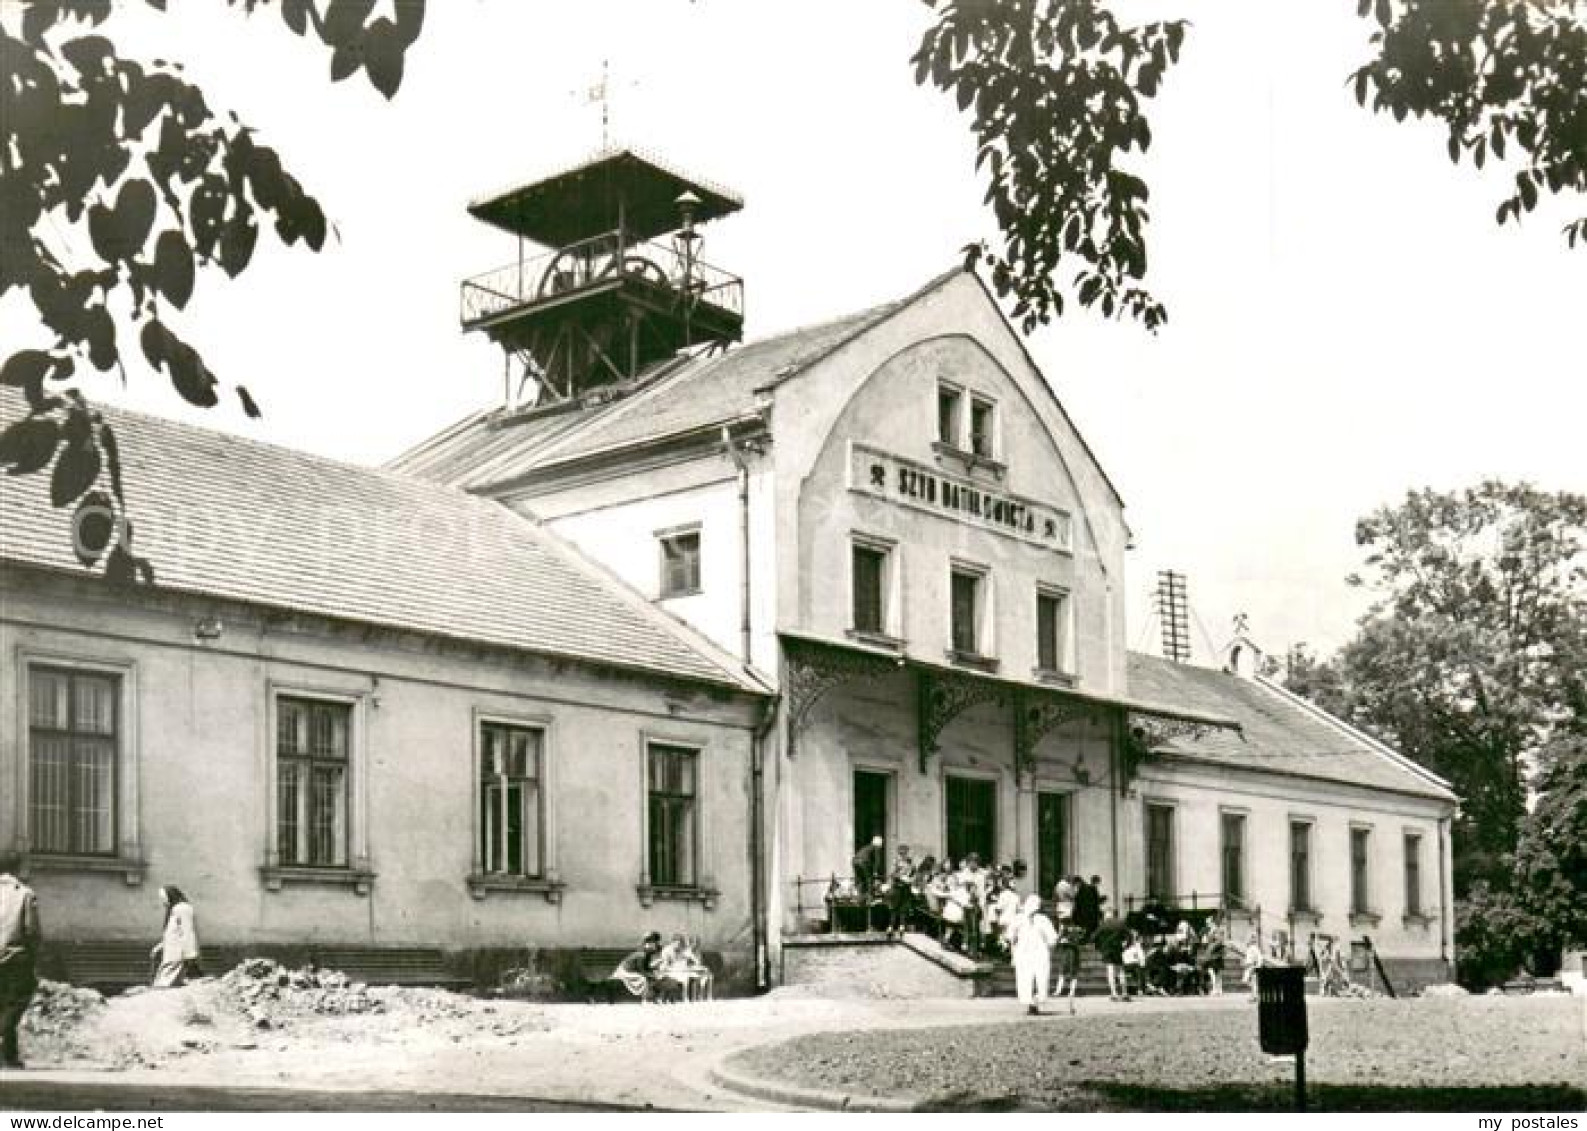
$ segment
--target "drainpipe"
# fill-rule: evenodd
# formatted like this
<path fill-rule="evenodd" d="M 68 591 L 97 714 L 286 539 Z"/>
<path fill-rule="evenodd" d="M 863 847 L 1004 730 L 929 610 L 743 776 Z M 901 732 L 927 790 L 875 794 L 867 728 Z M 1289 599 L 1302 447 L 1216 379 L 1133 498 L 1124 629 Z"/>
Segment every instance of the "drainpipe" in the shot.
<path fill-rule="evenodd" d="M 1119 883 L 1118 808 L 1122 798 L 1122 790 L 1120 747 L 1126 727 L 1125 716 L 1121 713 L 1115 713 L 1112 723 L 1109 748 L 1110 764 L 1108 797 L 1111 850 L 1111 879 L 1116 915 L 1123 916 L 1123 895 Z"/>
<path fill-rule="evenodd" d="M 743 454 L 732 440 L 728 425 L 722 427 L 722 443 L 735 468 L 738 489 L 741 562 L 741 590 L 740 594 L 741 616 L 741 655 L 746 664 L 752 663 L 751 588 L 750 560 L 751 554 L 749 520 L 749 468 Z"/>
<path fill-rule="evenodd" d="M 751 912 L 757 991 L 769 990 L 768 911 L 764 890 L 765 852 L 764 831 L 764 755 L 766 739 L 778 717 L 779 700 L 771 697 L 764 702 L 760 719 L 752 735 L 751 792 Z"/>
<path fill-rule="evenodd" d="M 777 717 L 778 700 L 769 698 L 763 708 L 762 717 L 752 734 L 751 765 L 751 908 L 756 984 L 758 990 L 769 989 L 769 970 L 767 904 L 764 888 L 765 853 L 764 832 L 764 757 L 765 741 Z M 751 548 L 750 537 L 749 468 L 744 456 L 732 439 L 729 427 L 724 424 L 721 435 L 724 448 L 735 467 L 738 492 L 741 578 L 740 595 L 740 615 L 741 655 L 746 666 L 752 664 Z"/>
<path fill-rule="evenodd" d="M 1440 925 L 1440 958 L 1452 978 L 1454 973 L 1449 954 L 1448 923 L 1450 910 L 1446 896 L 1446 838 L 1450 831 L 1450 819 L 1442 816 L 1438 823 L 1438 845 Z"/>

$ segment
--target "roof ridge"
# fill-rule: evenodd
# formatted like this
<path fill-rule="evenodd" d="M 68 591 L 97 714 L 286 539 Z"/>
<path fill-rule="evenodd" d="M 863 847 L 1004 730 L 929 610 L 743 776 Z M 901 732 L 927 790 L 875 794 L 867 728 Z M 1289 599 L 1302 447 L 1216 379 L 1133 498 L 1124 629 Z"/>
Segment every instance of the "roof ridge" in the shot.
<path fill-rule="evenodd" d="M 1399 768 L 1453 793 L 1452 783 L 1370 735 L 1317 704 L 1271 680 L 1259 674 L 1254 677 L 1254 682 L 1322 722 L 1333 727 Z"/>

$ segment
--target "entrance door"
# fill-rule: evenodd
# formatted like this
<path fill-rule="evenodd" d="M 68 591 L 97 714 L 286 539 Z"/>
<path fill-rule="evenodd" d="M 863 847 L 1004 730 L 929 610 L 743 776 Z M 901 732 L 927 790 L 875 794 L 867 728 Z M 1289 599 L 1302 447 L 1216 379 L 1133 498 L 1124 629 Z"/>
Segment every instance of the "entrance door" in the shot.
<path fill-rule="evenodd" d="M 855 770 L 853 774 L 853 846 L 856 851 L 876 836 L 882 836 L 884 843 L 884 852 L 889 851 L 889 798 L 891 775 L 884 772 Z"/>
<path fill-rule="evenodd" d="M 983 864 L 996 864 L 996 838 L 997 783 L 989 780 L 948 776 L 945 780 L 945 846 L 948 857 L 958 864 L 970 853 L 976 853 Z"/>
<path fill-rule="evenodd" d="M 1069 874 L 1068 843 L 1070 828 L 1070 799 L 1068 794 L 1052 792 L 1037 792 L 1037 828 L 1038 892 L 1045 898 L 1049 898 L 1060 879 Z"/>

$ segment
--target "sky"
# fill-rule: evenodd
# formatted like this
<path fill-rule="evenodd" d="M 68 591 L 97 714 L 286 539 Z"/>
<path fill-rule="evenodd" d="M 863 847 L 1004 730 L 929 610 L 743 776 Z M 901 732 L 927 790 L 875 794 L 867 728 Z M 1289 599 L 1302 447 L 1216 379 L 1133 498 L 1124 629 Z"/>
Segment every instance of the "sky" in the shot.
<path fill-rule="evenodd" d="M 1587 491 L 1587 386 L 1580 323 L 1587 307 L 1587 252 L 1568 252 L 1558 229 L 1587 203 L 1548 201 L 1519 227 L 1493 223 L 1506 174 L 1450 165 L 1439 130 L 1357 109 L 1345 79 L 1370 51 L 1354 0 L 1118 0 L 1123 19 L 1190 18 L 1182 59 L 1149 109 L 1155 144 L 1133 167 L 1151 184 L 1148 283 L 1171 316 L 1159 333 L 1077 311 L 1030 336 L 1030 351 L 1124 498 L 1135 545 L 1128 562 L 1131 646 L 1156 647 L 1150 592 L 1162 568 L 1187 574 L 1198 660 L 1226 642 L 1237 613 L 1270 653 L 1303 641 L 1324 654 L 1348 640 L 1368 598 L 1344 581 L 1361 563 L 1355 520 L 1415 488 L 1457 489 L 1494 477 Z M 252 124 L 324 206 L 336 233 L 319 256 L 262 240 L 252 267 L 236 281 L 204 276 L 179 325 L 224 380 L 249 386 L 266 414 L 251 422 L 234 406 L 196 411 L 136 360 L 125 388 L 106 378 L 90 395 L 354 462 L 379 464 L 502 394 L 500 353 L 458 329 L 458 282 L 513 259 L 514 242 L 466 215 L 468 200 L 582 159 L 602 146 L 601 106 L 586 97 L 607 66 L 610 141 L 642 147 L 745 196 L 743 212 L 705 228 L 704 258 L 746 278 L 747 337 L 755 338 L 904 296 L 958 261 L 962 245 L 994 234 L 967 122 L 948 95 L 914 85 L 909 58 L 931 14 L 916 0 L 580 0 L 434 0 L 397 97 L 388 104 L 360 77 L 332 85 L 327 52 L 290 34 L 271 8 L 249 17 L 211 0 L 170 0 L 168 15 L 122 0 L 106 30 L 126 55 L 180 59 L 214 104 Z M 28 329 L 14 306 L 0 310 L 5 345 L 20 346 Z"/>

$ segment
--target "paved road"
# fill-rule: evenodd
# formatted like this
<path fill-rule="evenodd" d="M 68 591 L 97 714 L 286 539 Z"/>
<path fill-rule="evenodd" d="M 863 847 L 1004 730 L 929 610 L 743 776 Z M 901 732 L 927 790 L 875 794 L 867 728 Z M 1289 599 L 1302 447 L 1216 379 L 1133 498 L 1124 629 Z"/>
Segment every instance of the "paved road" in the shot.
<path fill-rule="evenodd" d="M 41 1111 L 279 1112 L 298 1111 L 329 1112 L 624 1112 L 657 1110 L 598 1103 L 572 1103 L 532 1097 L 418 1093 L 395 1091 L 322 1091 L 275 1088 L 199 1087 L 179 1085 L 107 1084 L 35 1079 L 7 1072 L 0 1080 L 0 1110 Z"/>

